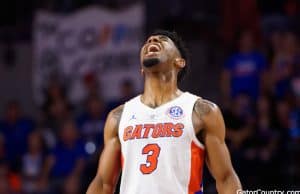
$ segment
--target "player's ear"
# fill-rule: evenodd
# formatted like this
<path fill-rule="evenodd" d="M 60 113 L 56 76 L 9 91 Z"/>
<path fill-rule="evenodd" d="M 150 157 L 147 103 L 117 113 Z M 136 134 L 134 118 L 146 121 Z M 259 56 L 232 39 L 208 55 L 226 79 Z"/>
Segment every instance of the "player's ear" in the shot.
<path fill-rule="evenodd" d="M 180 68 L 180 69 L 185 67 L 186 64 L 184 59 L 182 58 L 176 58 L 175 61 L 175 65 Z"/>

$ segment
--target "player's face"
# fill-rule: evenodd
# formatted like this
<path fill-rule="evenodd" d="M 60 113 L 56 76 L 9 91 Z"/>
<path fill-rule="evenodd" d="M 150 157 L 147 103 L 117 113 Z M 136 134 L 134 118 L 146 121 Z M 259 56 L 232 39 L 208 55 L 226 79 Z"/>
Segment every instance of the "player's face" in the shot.
<path fill-rule="evenodd" d="M 142 66 L 146 68 L 150 68 L 156 66 L 160 66 L 160 64 L 171 64 L 173 63 L 175 59 L 179 57 L 179 52 L 171 39 L 166 36 L 160 35 L 156 35 L 154 36 L 150 36 L 146 41 L 141 50 L 140 55 L 141 62 Z"/>

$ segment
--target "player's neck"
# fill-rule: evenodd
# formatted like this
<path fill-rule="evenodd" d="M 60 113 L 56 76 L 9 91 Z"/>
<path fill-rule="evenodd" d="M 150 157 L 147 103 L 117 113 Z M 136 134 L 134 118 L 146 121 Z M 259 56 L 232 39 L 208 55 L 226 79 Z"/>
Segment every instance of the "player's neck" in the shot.
<path fill-rule="evenodd" d="M 182 92 L 178 89 L 176 76 L 170 76 L 170 77 L 163 75 L 159 76 L 145 76 L 144 92 L 142 96 L 142 102 L 151 107 L 156 107 L 161 105 L 169 101 L 170 101 L 179 96 Z"/>

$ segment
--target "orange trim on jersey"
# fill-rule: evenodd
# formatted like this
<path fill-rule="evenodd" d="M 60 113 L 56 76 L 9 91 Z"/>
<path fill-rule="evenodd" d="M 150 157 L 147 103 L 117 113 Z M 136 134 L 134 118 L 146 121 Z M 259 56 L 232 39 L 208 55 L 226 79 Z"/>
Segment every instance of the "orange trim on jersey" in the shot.
<path fill-rule="evenodd" d="M 191 162 L 190 175 L 190 179 L 188 187 L 188 194 L 193 194 L 198 191 L 202 190 L 201 186 L 203 169 L 204 159 L 205 153 L 203 149 L 198 146 L 193 142 L 191 144 Z"/>

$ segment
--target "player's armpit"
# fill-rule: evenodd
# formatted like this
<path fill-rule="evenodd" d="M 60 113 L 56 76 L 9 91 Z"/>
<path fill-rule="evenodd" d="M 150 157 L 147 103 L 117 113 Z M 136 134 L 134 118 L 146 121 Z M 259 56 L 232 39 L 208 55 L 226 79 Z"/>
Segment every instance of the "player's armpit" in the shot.
<path fill-rule="evenodd" d="M 202 137 L 202 141 L 204 142 L 206 150 L 206 162 L 209 169 L 216 181 L 218 193 L 223 194 L 235 194 L 239 188 L 241 190 L 241 185 L 239 180 L 232 166 L 229 152 L 225 143 L 225 126 L 223 118 L 221 113 L 218 107 L 214 104 L 210 102 L 205 100 L 199 99 L 195 106 L 195 111 L 200 119 L 203 126 Z"/>
<path fill-rule="evenodd" d="M 119 123 L 123 109 L 123 106 L 120 106 L 109 113 L 104 130 L 104 148 L 99 160 L 98 169 L 96 176 L 91 183 L 87 191 L 87 194 L 113 194 L 115 187 L 117 181 L 120 173 L 121 165 L 121 147 L 120 142 L 118 136 L 118 129 Z"/>

